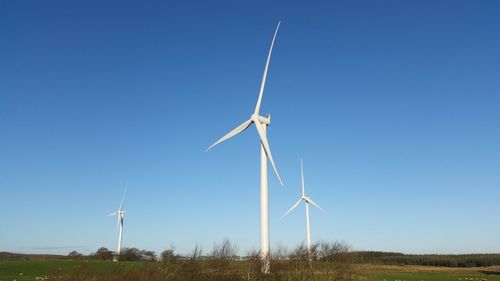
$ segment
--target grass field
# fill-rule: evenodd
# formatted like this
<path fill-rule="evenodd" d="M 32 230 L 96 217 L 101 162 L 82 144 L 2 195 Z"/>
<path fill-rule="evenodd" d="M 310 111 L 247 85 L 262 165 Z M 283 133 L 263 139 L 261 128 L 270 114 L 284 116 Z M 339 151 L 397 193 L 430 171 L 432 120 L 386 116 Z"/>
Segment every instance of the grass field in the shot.
<path fill-rule="evenodd" d="M 375 281 L 393 281 L 397 280 L 406 281 L 458 281 L 475 280 L 500 281 L 500 267 L 470 268 L 455 268 L 410 266 L 359 265 L 356 271 L 358 280 Z M 91 271 L 97 275 L 102 272 L 136 270 L 143 268 L 145 262 L 126 262 L 94 261 L 72 260 L 33 260 L 29 261 L 0 261 L 0 281 L 12 281 L 37 280 L 36 278 L 52 275 L 65 276 L 70 276 L 79 270 L 86 269 Z M 150 265 L 157 266 L 153 263 L 147 263 Z"/>
<path fill-rule="evenodd" d="M 500 267 L 470 268 L 454 268 L 438 267 L 416 266 L 393 266 L 371 265 L 362 265 L 358 272 L 361 280 L 384 281 L 404 280 L 409 281 L 454 281 L 477 280 L 500 281 Z"/>
<path fill-rule="evenodd" d="M 92 260 L 88 261 L 78 260 L 31 260 L 27 261 L 17 260 L 15 261 L 0 261 L 0 281 L 10 281 L 14 280 L 19 281 L 30 280 L 34 280 L 38 277 L 44 277 L 50 275 L 69 275 L 83 268 L 88 268 L 97 274 L 111 270 L 125 270 L 127 269 L 140 268 L 144 262 L 124 262 L 98 261 Z"/>

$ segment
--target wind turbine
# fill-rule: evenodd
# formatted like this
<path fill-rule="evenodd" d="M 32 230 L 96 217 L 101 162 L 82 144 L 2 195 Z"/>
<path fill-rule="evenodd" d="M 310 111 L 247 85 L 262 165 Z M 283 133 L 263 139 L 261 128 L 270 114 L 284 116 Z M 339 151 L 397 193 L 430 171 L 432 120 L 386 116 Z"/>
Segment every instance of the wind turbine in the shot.
<path fill-rule="evenodd" d="M 117 226 L 118 240 L 117 251 L 117 255 L 120 255 L 121 250 L 122 246 L 123 226 L 125 211 L 123 211 L 123 205 L 124 199 L 126 192 L 126 188 L 123 194 L 121 202 L 118 210 L 108 215 L 109 216 L 117 216 L 118 222 Z"/>
<path fill-rule="evenodd" d="M 302 195 L 298 201 L 280 218 L 282 219 L 286 216 L 302 202 L 305 202 L 306 218 L 307 243 L 307 246 L 308 254 L 311 254 L 311 238 L 310 229 L 309 208 L 309 204 L 311 204 L 326 213 L 328 213 L 323 209 L 315 202 L 310 198 L 310 196 L 305 194 L 304 174 L 303 171 L 303 162 L 301 158 L 301 177 Z"/>
<path fill-rule="evenodd" d="M 255 110 L 251 115 L 249 120 L 247 120 L 214 143 L 205 151 L 208 151 L 216 145 L 240 133 L 246 129 L 252 124 L 254 124 L 260 139 L 261 155 L 261 192 L 260 196 L 261 202 L 261 258 L 263 261 L 263 273 L 269 273 L 270 266 L 269 259 L 269 223 L 268 200 L 268 174 L 267 161 L 269 160 L 281 185 L 284 185 L 275 165 L 268 142 L 266 135 L 266 127 L 270 125 L 270 114 L 268 114 L 264 117 L 260 115 L 260 109 L 270 60 L 276 36 L 280 26 L 280 21 L 277 26 L 272 40 L 265 67 L 260 88 L 260 90 Z"/>

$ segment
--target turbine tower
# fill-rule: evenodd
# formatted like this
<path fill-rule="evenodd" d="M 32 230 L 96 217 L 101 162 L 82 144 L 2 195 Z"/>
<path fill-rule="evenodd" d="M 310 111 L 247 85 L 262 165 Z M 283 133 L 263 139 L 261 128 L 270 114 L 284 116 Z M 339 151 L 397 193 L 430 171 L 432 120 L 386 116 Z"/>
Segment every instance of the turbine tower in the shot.
<path fill-rule="evenodd" d="M 126 191 L 126 188 L 123 194 L 121 202 L 118 210 L 108 215 L 109 216 L 117 216 L 118 221 L 117 226 L 118 241 L 117 250 L 117 255 L 119 256 L 121 251 L 122 245 L 123 230 L 123 226 L 125 211 L 123 211 L 123 204 Z"/>
<path fill-rule="evenodd" d="M 240 133 L 246 129 L 252 124 L 254 124 L 260 139 L 260 143 L 261 151 L 260 155 L 261 163 L 261 188 L 260 192 L 261 206 L 261 258 L 263 262 L 263 267 L 262 269 L 264 273 L 269 273 L 270 268 L 269 255 L 270 248 L 269 241 L 269 223 L 268 200 L 268 174 L 267 161 L 269 160 L 281 185 L 283 184 L 274 162 L 268 142 L 266 134 L 266 127 L 270 125 L 270 114 L 268 114 L 264 117 L 260 115 L 260 110 L 265 84 L 270 60 L 277 33 L 279 29 L 280 21 L 277 26 L 272 40 L 265 67 L 260 88 L 260 90 L 255 110 L 248 120 L 244 122 L 240 125 L 211 145 L 206 151 L 208 151 L 216 145 Z"/>
<path fill-rule="evenodd" d="M 303 171 L 303 162 L 301 158 L 301 177 L 302 195 L 298 201 L 280 218 L 282 219 L 286 216 L 302 202 L 305 202 L 306 218 L 306 224 L 307 244 L 307 248 L 309 256 L 311 253 L 311 240 L 310 227 L 309 208 L 309 204 L 311 204 L 323 211 L 323 212 L 328 213 L 323 209 L 315 202 L 310 198 L 310 196 L 305 194 L 304 174 Z"/>

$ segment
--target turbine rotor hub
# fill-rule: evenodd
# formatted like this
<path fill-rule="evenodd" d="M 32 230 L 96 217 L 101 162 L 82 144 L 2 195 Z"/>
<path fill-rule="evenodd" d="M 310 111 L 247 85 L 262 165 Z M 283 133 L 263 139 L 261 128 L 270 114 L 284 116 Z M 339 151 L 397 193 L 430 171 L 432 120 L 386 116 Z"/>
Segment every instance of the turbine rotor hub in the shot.
<path fill-rule="evenodd" d="M 266 117 L 255 114 L 252 114 L 251 116 L 251 120 L 253 120 L 255 122 L 260 122 L 261 124 L 270 125 L 271 120 L 270 115 L 271 114 L 268 114 L 265 116 Z"/>

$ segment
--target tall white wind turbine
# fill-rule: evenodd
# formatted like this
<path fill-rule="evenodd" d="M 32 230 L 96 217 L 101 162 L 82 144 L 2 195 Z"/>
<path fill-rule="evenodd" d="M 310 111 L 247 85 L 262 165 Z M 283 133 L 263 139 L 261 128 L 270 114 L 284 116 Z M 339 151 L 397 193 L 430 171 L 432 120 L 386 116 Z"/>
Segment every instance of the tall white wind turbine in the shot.
<path fill-rule="evenodd" d="M 126 188 L 123 194 L 121 202 L 118 210 L 108 215 L 109 216 L 117 216 L 118 221 L 117 226 L 117 233 L 118 237 L 117 252 L 116 250 L 117 255 L 120 255 L 121 250 L 122 246 L 123 228 L 124 218 L 125 212 L 123 209 L 123 205 L 126 192 Z"/>
<path fill-rule="evenodd" d="M 254 124 L 260 139 L 261 155 L 261 193 L 260 197 L 261 201 L 261 257 L 263 261 L 263 272 L 268 273 L 270 268 L 269 257 L 269 251 L 270 247 L 269 242 L 269 224 L 268 201 L 268 174 L 267 161 L 269 160 L 281 185 L 283 185 L 282 181 L 274 162 L 266 135 L 266 127 L 270 125 L 270 115 L 268 114 L 264 117 L 260 115 L 260 110 L 265 84 L 270 60 L 277 33 L 279 31 L 280 21 L 277 26 L 272 40 L 265 67 L 260 88 L 260 90 L 255 110 L 248 120 L 244 122 L 240 125 L 211 145 L 206 151 L 208 151 L 216 145 L 240 133 L 246 129 L 252 124 Z"/>
<path fill-rule="evenodd" d="M 280 218 L 282 219 L 286 216 L 302 202 L 305 202 L 306 217 L 306 221 L 307 243 L 307 248 L 309 255 L 311 252 L 311 240 L 310 227 L 309 208 L 309 204 L 311 204 L 326 213 L 328 213 L 323 209 L 315 202 L 310 198 L 310 196 L 305 194 L 304 174 L 303 171 L 303 162 L 301 158 L 301 177 L 302 195 L 298 201 Z"/>

